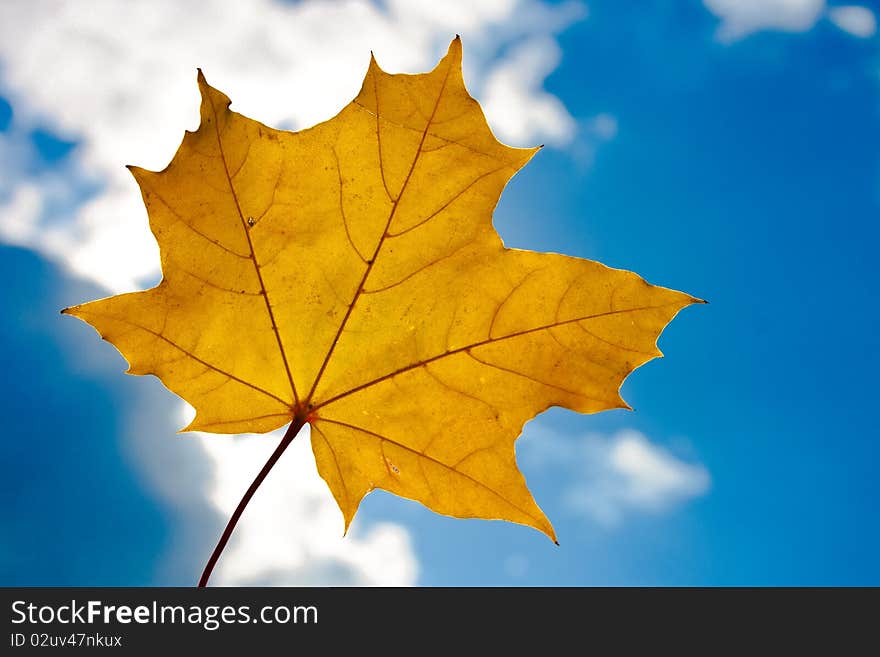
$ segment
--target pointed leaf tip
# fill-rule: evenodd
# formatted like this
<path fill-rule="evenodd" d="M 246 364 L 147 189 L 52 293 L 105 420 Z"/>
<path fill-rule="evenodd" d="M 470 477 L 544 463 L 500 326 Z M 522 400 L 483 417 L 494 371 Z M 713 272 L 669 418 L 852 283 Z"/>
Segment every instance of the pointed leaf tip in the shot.
<path fill-rule="evenodd" d="M 443 60 L 449 60 L 450 66 L 455 65 L 458 70 L 461 71 L 462 53 L 462 47 L 460 37 L 456 34 L 456 38 L 451 41 L 446 54 L 443 58 Z"/>
<path fill-rule="evenodd" d="M 368 68 L 368 73 L 373 71 L 380 72 L 384 72 L 380 65 L 379 65 L 375 55 L 374 51 L 370 50 L 370 60 Z"/>

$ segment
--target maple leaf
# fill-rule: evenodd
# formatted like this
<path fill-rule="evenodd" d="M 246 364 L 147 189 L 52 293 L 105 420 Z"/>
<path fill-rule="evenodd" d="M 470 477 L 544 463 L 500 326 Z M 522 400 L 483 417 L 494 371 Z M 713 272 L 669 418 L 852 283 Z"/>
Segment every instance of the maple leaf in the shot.
<path fill-rule="evenodd" d="M 155 288 L 83 304 L 62 311 L 89 322 L 128 359 L 130 374 L 153 374 L 196 409 L 195 419 L 184 429 L 221 433 L 266 432 L 291 424 L 284 438 L 241 502 L 203 575 L 202 585 L 251 495 L 297 432 L 308 422 L 318 471 L 329 486 L 349 526 L 364 495 L 379 487 L 451 516 L 502 519 L 532 526 L 556 541 L 552 526 L 532 497 L 516 464 L 514 444 L 526 421 L 553 405 L 588 413 L 627 406 L 617 391 L 630 371 L 661 354 L 655 341 L 677 311 L 699 299 L 647 283 L 635 274 L 577 258 L 505 248 L 492 223 L 492 211 L 506 183 L 539 149 L 508 148 L 493 137 L 478 103 L 468 93 L 462 80 L 460 39 L 456 38 L 434 71 L 417 75 L 387 75 L 372 58 L 360 94 L 334 118 L 300 133 L 275 130 L 229 110 L 230 99 L 198 77 L 202 97 L 199 130 L 187 133 L 171 163 L 161 173 L 130 167 L 142 191 L 152 230 L 160 246 L 163 280 Z"/>

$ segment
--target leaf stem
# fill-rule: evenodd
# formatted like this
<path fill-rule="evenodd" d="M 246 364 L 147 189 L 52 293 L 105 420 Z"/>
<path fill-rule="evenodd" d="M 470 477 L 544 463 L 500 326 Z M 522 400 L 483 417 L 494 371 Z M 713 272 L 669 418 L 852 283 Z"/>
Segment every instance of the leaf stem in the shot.
<path fill-rule="evenodd" d="M 257 490 L 278 460 L 302 428 L 306 422 L 306 417 L 298 414 L 288 428 L 281 441 L 244 494 L 228 522 L 217 544 L 203 571 L 198 583 L 199 588 L 206 587 L 212 572 L 235 528 L 244 510 Z"/>

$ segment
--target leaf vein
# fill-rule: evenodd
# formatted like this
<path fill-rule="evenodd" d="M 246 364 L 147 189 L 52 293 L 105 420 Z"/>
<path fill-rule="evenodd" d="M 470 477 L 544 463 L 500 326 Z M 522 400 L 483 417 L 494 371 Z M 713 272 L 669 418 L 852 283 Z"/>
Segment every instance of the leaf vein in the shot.
<path fill-rule="evenodd" d="M 282 341 L 256 255 L 247 222 L 241 207 L 228 167 L 219 129 L 217 110 L 209 93 L 208 97 L 214 117 L 213 126 L 223 167 L 226 177 L 250 251 L 250 256 L 256 271 L 265 304 L 291 389 L 294 399 L 294 403 L 298 404 L 299 398 Z"/>
<path fill-rule="evenodd" d="M 352 424 L 323 417 L 319 420 L 329 423 L 339 425 L 389 443 L 451 471 L 460 476 L 470 481 L 479 487 L 491 493 L 508 505 L 519 512 L 535 521 L 538 527 L 545 525 L 545 520 L 538 517 L 509 500 L 502 494 L 487 484 L 464 472 L 458 470 L 446 463 L 386 436 Z"/>
<path fill-rule="evenodd" d="M 310 404 L 311 400 L 351 315 L 357 301 L 361 296 L 364 290 L 364 286 L 373 268 L 377 257 L 388 234 L 388 230 L 399 206 L 400 199 L 405 190 L 419 159 L 424 141 L 431 124 L 429 120 L 426 125 L 412 163 L 398 195 L 394 201 L 382 235 L 379 239 L 372 256 L 367 262 L 367 266 L 352 300 L 350 303 L 306 398 L 306 405 Z M 449 66 L 448 68 L 436 100 L 432 114 L 433 118 L 444 92 L 449 73 Z M 378 94 L 376 100 L 378 110 Z M 376 115 L 378 120 L 378 111 Z"/>
<path fill-rule="evenodd" d="M 492 338 L 449 350 L 416 363 L 405 366 L 338 394 L 314 406 L 313 410 L 317 410 L 398 375 L 433 362 L 471 349 L 541 331 L 556 327 L 606 316 L 663 308 L 679 304 L 674 302 L 652 306 L 646 306 L 602 312 L 591 315 L 564 320 L 554 324 L 540 326 L 527 329 L 496 338 Z"/>
<path fill-rule="evenodd" d="M 200 358 L 164 335 L 128 319 L 116 316 L 109 316 L 114 320 L 124 323 L 150 334 L 182 352 L 200 364 L 213 370 L 254 390 L 274 399 L 289 407 L 290 402 L 250 382 L 240 378 Z M 84 315 L 89 314 L 99 316 L 98 314 L 80 310 L 78 313 Z"/>

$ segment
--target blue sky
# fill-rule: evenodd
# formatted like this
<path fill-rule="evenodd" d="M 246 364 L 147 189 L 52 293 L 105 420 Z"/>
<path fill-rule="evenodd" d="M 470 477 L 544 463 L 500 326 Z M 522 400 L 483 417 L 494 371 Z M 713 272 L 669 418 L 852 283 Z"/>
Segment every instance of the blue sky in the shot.
<path fill-rule="evenodd" d="M 788 3 L 676 2 L 553 4 L 525 1 L 439 15 L 390 2 L 378 8 L 355 2 L 342 11 L 319 4 L 279 4 L 277 20 L 249 17 L 249 37 L 279 20 L 295 31 L 310 20 L 337 21 L 325 37 L 335 53 L 307 67 L 249 48 L 249 66 L 239 68 L 210 44 L 182 46 L 170 34 L 167 54 L 132 56 L 117 43 L 114 53 L 135 70 L 95 69 L 94 89 L 84 84 L 102 28 L 111 33 L 126 21 L 119 10 L 96 9 L 97 18 L 49 16 L 39 3 L 22 3 L 5 18 L 11 46 L 0 49 L 0 268 L 5 277 L 2 392 L 4 504 L 0 510 L 0 584 L 192 584 L 224 523 L 224 511 L 241 492 L 276 439 L 175 435 L 182 422 L 181 404 L 154 379 L 123 376 L 124 361 L 88 328 L 58 314 L 59 308 L 156 279 L 143 210 L 132 210 L 122 233 L 106 228 L 141 201 L 120 166 L 128 161 L 160 168 L 170 158 L 184 128 L 191 128 L 195 64 L 234 98 L 244 96 L 242 111 L 276 125 L 300 127 L 328 115 L 354 95 L 370 48 L 387 70 L 426 69 L 452 33 L 462 32 L 471 87 L 501 137 L 518 145 L 549 144 L 509 185 L 494 218 L 507 245 L 592 258 L 711 301 L 681 313 L 660 339 L 666 357 L 642 367 L 624 384 L 623 397 L 636 409 L 585 416 L 555 408 L 528 425 L 518 448 L 519 461 L 536 499 L 554 523 L 561 545 L 516 524 L 449 519 L 381 492 L 366 498 L 350 536 L 341 539 L 341 520 L 303 445 L 288 452 L 247 513 L 219 575 L 225 583 L 377 583 L 439 585 L 594 585 L 880 584 L 879 483 L 874 471 L 880 452 L 870 390 L 878 363 L 875 249 L 880 186 L 880 49 L 870 5 L 845 11 L 810 0 Z M 72 43 L 48 90 L 33 81 L 53 59 L 41 45 L 61 35 Z M 143 86 L 168 90 L 168 102 L 141 97 L 129 78 L 152 68 L 169 74 Z M 320 89 L 321 67 L 354 71 Z M 245 27 L 233 19 L 213 26 L 223 37 Z M 260 68 L 292 70 L 274 87 Z M 172 15 L 155 2 L 159 26 Z M 140 34 L 158 53 L 163 42 Z"/>

